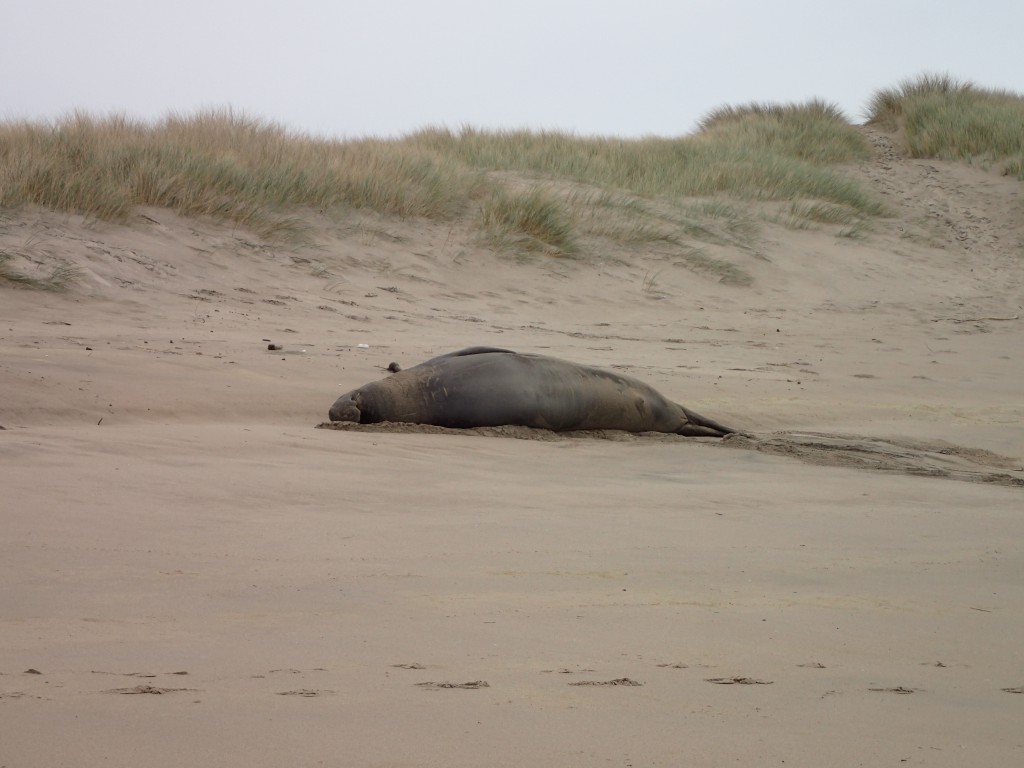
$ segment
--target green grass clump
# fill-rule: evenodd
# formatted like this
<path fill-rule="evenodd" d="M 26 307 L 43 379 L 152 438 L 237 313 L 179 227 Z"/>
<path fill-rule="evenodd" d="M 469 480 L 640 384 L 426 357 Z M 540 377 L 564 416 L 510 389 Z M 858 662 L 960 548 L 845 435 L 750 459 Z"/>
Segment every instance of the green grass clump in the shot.
<path fill-rule="evenodd" d="M 868 106 L 869 123 L 880 125 L 890 130 L 902 130 L 909 153 L 914 157 L 930 157 L 951 160 L 959 159 L 978 160 L 985 162 L 1005 161 L 1005 172 L 1021 177 L 1024 169 L 1024 95 L 1003 90 L 981 88 L 968 81 L 960 81 L 948 75 L 926 75 L 902 82 L 898 87 L 875 92 Z"/>
<path fill-rule="evenodd" d="M 524 193 L 496 189 L 484 203 L 481 214 L 482 225 L 492 241 L 501 247 L 510 247 L 515 250 L 535 252 L 540 251 L 556 254 L 570 254 L 575 250 L 573 219 L 564 203 L 543 189 L 538 187 Z"/>

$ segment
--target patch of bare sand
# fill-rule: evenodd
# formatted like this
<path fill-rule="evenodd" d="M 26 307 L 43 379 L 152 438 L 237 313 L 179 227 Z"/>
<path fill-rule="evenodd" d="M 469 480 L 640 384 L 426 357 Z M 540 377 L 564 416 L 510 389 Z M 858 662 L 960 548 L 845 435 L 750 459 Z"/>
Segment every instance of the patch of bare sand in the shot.
<path fill-rule="evenodd" d="M 423 766 L 619 764 L 1010 765 L 1020 762 L 1020 638 L 1024 633 L 1021 491 L 1010 483 L 948 482 L 926 475 L 1018 477 L 1024 434 L 1020 396 L 1021 230 L 1019 184 L 966 167 L 881 153 L 858 171 L 883 194 L 895 213 L 859 239 L 765 223 L 756 248 L 720 251 L 754 276 L 750 287 L 723 284 L 659 250 L 519 262 L 482 251 L 468 227 L 353 216 L 344 222 L 310 218 L 312 248 L 263 243 L 235 229 L 152 210 L 125 228 L 42 212 L 2 213 L 0 243 L 46 271 L 51 256 L 79 266 L 82 281 L 67 294 L 0 292 L 0 524 L 0 761 L 12 765 L 177 765 L 184 761 L 232 766 L 302 764 Z M 490 344 L 610 367 L 648 381 L 674 400 L 753 435 L 714 443 L 663 436 L 504 440 L 403 428 L 313 430 L 339 393 L 431 356 L 472 344 Z"/>

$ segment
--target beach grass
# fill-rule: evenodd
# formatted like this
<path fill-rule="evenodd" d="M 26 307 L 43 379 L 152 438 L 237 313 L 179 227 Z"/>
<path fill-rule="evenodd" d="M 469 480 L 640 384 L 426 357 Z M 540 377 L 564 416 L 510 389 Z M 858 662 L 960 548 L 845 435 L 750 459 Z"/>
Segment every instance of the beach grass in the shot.
<path fill-rule="evenodd" d="M 479 175 L 451 161 L 375 140 L 345 142 L 316 139 L 287 131 L 281 126 L 226 110 L 213 110 L 186 117 L 172 115 L 157 123 L 145 123 L 122 116 L 97 117 L 76 113 L 50 124 L 21 122 L 0 124 L 0 208 L 34 205 L 111 221 L 124 221 L 136 206 L 167 207 L 185 216 L 208 216 L 249 226 L 262 234 L 273 234 L 293 209 L 327 210 L 340 206 L 372 209 L 391 216 L 452 217 L 462 209 Z"/>
<path fill-rule="evenodd" d="M 447 157 L 455 157 L 469 167 L 487 171 L 514 171 L 539 178 L 569 181 L 599 189 L 616 190 L 647 198 L 712 198 L 719 195 L 744 200 L 786 200 L 804 196 L 851 206 L 870 216 L 882 212 L 881 204 L 858 185 L 830 166 L 868 157 L 871 149 L 865 138 L 834 108 L 814 100 L 806 105 L 786 105 L 777 111 L 747 107 L 720 109 L 704 120 L 696 134 L 672 138 L 629 139 L 579 136 L 559 132 L 533 131 L 485 131 L 468 126 L 456 132 L 446 128 L 428 128 L 401 140 Z"/>
<path fill-rule="evenodd" d="M 1004 173 L 1024 179 L 1024 95 L 1006 90 L 985 88 L 942 74 L 926 74 L 904 81 L 894 88 L 880 90 L 873 95 L 867 108 L 869 122 L 901 133 L 909 154 L 914 157 L 972 161 L 987 164 L 1001 164 Z"/>
<path fill-rule="evenodd" d="M 845 169 L 872 156 L 868 138 L 834 104 L 814 98 L 799 104 L 752 103 L 718 108 L 706 114 L 692 134 L 670 137 L 627 138 L 584 136 L 567 132 L 430 127 L 396 138 L 333 139 L 308 135 L 229 109 L 214 109 L 147 122 L 120 115 L 96 116 L 78 112 L 50 122 L 17 120 L 0 121 L 0 210 L 35 206 L 107 221 L 126 222 L 139 206 L 165 207 L 183 215 L 234 222 L 270 239 L 301 238 L 304 218 L 310 211 L 339 216 L 362 209 L 393 217 L 470 221 L 497 250 L 577 256 L 596 242 L 635 247 L 693 248 L 705 244 L 744 247 L 754 235 L 767 205 L 790 226 L 825 224 L 861 232 L 865 221 L 886 212 L 881 202 Z M 947 76 L 924 76 L 874 94 L 869 121 L 903 133 L 912 155 L 1003 162 L 1004 172 L 1024 177 L 1024 97 L 1009 92 L 986 90 Z"/>
<path fill-rule="evenodd" d="M 501 248 L 521 252 L 543 252 L 553 255 L 569 255 L 575 251 L 573 215 L 563 201 L 540 187 L 536 187 L 524 192 L 516 192 L 496 187 L 483 204 L 481 211 L 481 222 L 485 232 L 492 243 Z"/>
<path fill-rule="evenodd" d="M 535 183 L 567 182 L 647 199 L 735 198 L 741 200 L 807 198 L 850 206 L 868 215 L 881 209 L 877 200 L 829 166 L 865 155 L 867 145 L 838 113 L 817 102 L 777 110 L 724 109 L 709 117 L 696 135 L 673 138 L 622 139 L 579 136 L 562 132 L 429 128 L 396 139 L 368 138 L 345 141 L 308 136 L 229 109 L 209 110 L 188 116 L 173 114 L 153 123 L 118 115 L 99 117 L 77 112 L 52 122 L 7 121 L 0 124 L 0 208 L 36 205 L 104 220 L 124 221 L 136 206 L 167 207 L 185 216 L 207 216 L 236 222 L 268 235 L 288 230 L 287 215 L 297 210 L 369 209 L 385 215 L 445 220 L 478 210 L 491 228 L 502 204 L 495 172 L 531 177 Z"/>
<path fill-rule="evenodd" d="M 16 257 L 25 255 L 11 250 L 0 250 L 0 286 L 29 289 L 43 291 L 60 292 L 66 290 L 77 281 L 80 275 L 80 271 L 77 267 L 63 261 L 59 261 L 46 272 L 42 274 L 39 269 L 32 270 L 38 274 L 33 274 L 17 267 L 15 262 L 20 260 Z"/>

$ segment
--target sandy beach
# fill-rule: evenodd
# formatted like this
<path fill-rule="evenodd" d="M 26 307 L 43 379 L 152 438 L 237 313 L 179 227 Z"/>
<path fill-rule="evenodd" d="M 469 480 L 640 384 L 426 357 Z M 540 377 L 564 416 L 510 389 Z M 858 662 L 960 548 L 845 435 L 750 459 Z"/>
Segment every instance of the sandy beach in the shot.
<path fill-rule="evenodd" d="M 0 246 L 75 264 L 80 277 L 64 294 L 0 288 L 0 766 L 675 766 L 1011 766 L 1024 762 L 1024 335 L 1024 221 L 1019 181 L 968 165 L 893 156 L 887 136 L 872 132 L 878 156 L 852 170 L 891 210 L 861 238 L 840 238 L 827 226 L 798 230 L 762 221 L 756 247 L 732 254 L 754 282 L 731 285 L 651 249 L 626 259 L 607 253 L 515 260 L 482 246 L 467 226 L 353 214 L 348 220 L 308 217 L 308 243 L 273 243 L 229 225 L 144 208 L 123 226 L 40 210 L 0 212 Z M 318 429 L 339 394 L 436 355 L 478 343 L 555 356 L 632 375 L 688 407 L 751 435 L 726 441 L 668 436 L 461 433 L 401 428 Z"/>

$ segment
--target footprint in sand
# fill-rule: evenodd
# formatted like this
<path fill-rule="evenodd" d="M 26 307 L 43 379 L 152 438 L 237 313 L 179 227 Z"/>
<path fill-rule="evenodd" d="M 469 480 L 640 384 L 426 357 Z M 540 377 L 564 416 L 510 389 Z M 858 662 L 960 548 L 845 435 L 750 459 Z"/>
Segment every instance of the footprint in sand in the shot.
<path fill-rule="evenodd" d="M 155 678 L 161 675 L 167 675 L 184 676 L 190 674 L 186 671 L 179 671 L 164 673 L 146 673 L 140 672 L 120 673 L 95 670 L 91 670 L 91 674 L 97 674 L 114 675 L 141 678 Z"/>
<path fill-rule="evenodd" d="M 42 697 L 20 691 L 10 691 L 6 692 L 0 693 L 0 701 L 8 700 L 29 699 L 44 700 Z"/>
<path fill-rule="evenodd" d="M 148 685 L 140 685 L 129 688 L 116 688 L 103 691 L 103 693 L 111 694 L 134 695 L 144 694 L 159 695 L 180 692 L 194 692 L 198 689 L 182 688 L 167 688 Z"/>
<path fill-rule="evenodd" d="M 430 690 L 461 689 L 477 689 L 490 687 L 488 682 L 480 680 L 462 683 L 428 681 L 415 684 L 418 686 Z"/>

